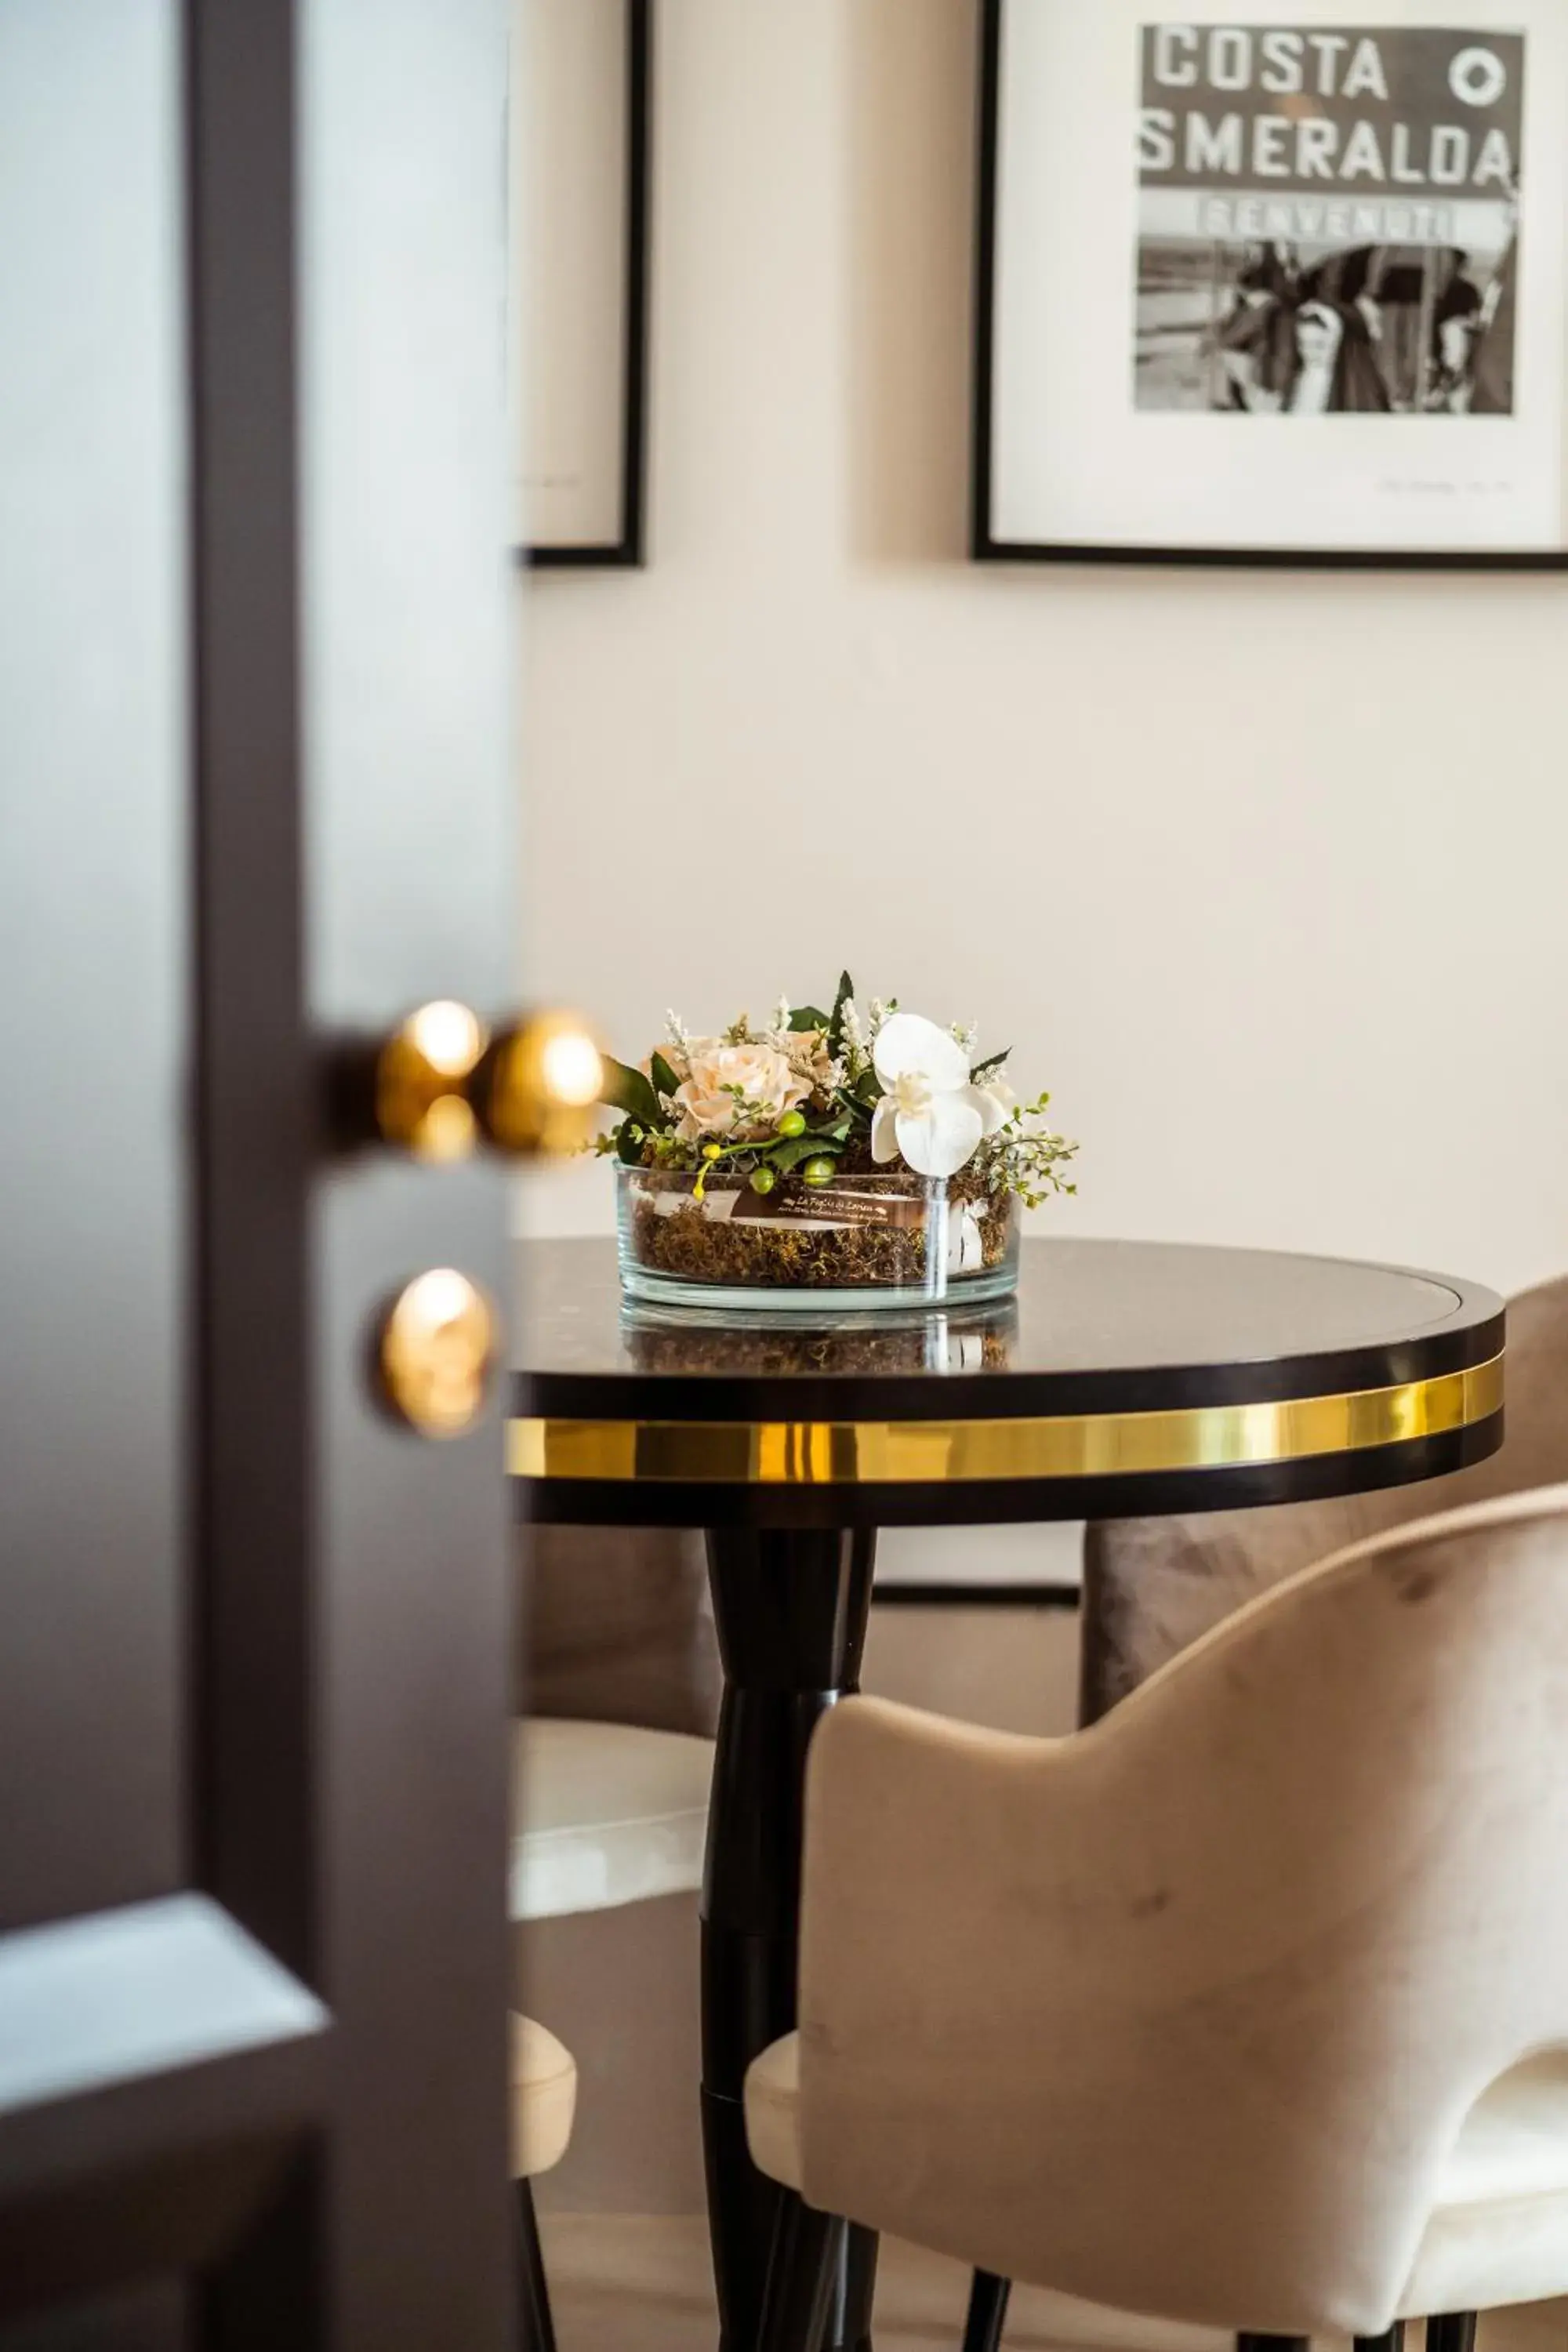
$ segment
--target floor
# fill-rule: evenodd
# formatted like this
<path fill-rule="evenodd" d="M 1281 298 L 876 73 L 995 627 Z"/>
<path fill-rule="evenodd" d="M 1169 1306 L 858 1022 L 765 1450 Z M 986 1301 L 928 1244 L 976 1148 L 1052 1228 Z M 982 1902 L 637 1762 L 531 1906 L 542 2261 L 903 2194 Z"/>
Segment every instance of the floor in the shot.
<path fill-rule="evenodd" d="M 715 2320 L 704 2225 L 697 2218 L 556 2214 L 544 2217 L 542 2224 L 561 2352 L 712 2352 Z M 1005 2341 L 1006 2352 L 1229 2352 L 1230 2339 L 1210 2330 L 1121 2317 L 1040 2290 L 1018 2289 L 1013 2298 Z M 876 2336 L 877 2352 L 957 2352 L 967 2289 L 967 2274 L 946 2259 L 888 2241 L 879 2260 Z M 1565 2352 L 1568 2305 L 1554 2303 L 1489 2315 L 1481 2323 L 1478 2352 Z"/>

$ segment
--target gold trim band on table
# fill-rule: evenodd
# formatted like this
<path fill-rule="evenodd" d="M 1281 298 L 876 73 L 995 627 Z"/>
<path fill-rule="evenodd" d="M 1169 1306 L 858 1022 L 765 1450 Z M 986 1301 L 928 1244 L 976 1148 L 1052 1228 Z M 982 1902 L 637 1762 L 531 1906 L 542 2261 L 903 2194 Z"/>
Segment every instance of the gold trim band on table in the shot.
<path fill-rule="evenodd" d="M 1473 1368 L 1391 1387 L 1270 1402 L 1032 1418 L 937 1421 L 764 1423 L 595 1421 L 517 1417 L 508 1423 L 507 1470 L 514 1476 L 533 1480 L 784 1486 L 969 1483 L 1039 1479 L 1071 1479 L 1263 1465 L 1359 1451 L 1457 1432 L 1495 1415 L 1503 1403 L 1503 1356 Z"/>

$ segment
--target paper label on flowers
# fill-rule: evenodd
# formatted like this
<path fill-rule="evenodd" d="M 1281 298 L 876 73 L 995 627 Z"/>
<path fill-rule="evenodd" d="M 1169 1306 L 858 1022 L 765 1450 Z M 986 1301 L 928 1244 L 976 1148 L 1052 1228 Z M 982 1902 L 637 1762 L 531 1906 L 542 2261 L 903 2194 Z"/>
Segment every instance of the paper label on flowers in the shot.
<path fill-rule="evenodd" d="M 910 1233 L 942 1231 L 941 1214 L 921 1197 L 870 1193 L 847 1183 L 815 1188 L 808 1195 L 781 1202 L 773 1196 L 737 1195 L 730 1213 L 735 1222 L 764 1222 L 807 1226 L 814 1232 L 873 1228 Z M 976 1212 L 970 1203 L 952 1203 L 946 1217 L 945 1264 L 950 1274 L 977 1272 L 984 1264 L 983 1242 Z"/>
<path fill-rule="evenodd" d="M 751 1192 L 738 1195 L 731 1214 L 736 1219 L 804 1223 L 815 1227 L 846 1228 L 862 1226 L 918 1231 L 926 1223 L 928 1210 L 924 1197 L 866 1192 L 843 1182 L 791 1191 L 784 1198 Z"/>

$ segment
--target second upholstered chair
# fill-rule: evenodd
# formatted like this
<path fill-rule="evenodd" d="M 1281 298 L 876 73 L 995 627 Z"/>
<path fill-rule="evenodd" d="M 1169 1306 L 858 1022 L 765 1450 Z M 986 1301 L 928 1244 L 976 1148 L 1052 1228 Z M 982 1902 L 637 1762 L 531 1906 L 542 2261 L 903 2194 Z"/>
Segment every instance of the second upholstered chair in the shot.
<path fill-rule="evenodd" d="M 605 1723 L 531 1718 L 513 1726 L 513 1825 L 510 1880 L 510 1916 L 519 1922 L 611 1908 L 700 1887 L 714 1743 L 693 1736 Z"/>
<path fill-rule="evenodd" d="M 1565 1277 L 1520 1294 L 1508 1306 L 1507 1440 L 1500 1453 L 1466 1471 L 1429 1484 L 1310 1504 L 1110 1523 L 1088 1528 L 1085 1543 L 1084 1720 L 1093 1719 L 1230 1612 L 1288 1576 L 1352 1542 L 1455 1506 L 1568 1479 L 1568 1283 Z"/>
<path fill-rule="evenodd" d="M 808 1772 L 799 2032 L 763 2054 L 747 2080 L 747 2122 L 756 2162 L 788 2188 L 768 2294 L 765 2352 L 802 2352 L 816 2323 L 838 2214 L 949 2252 L 986 2271 L 1163 2317 L 1298 2337 L 1321 2330 L 1378 2337 L 1406 2315 L 1452 2314 L 1568 2293 L 1568 1487 L 1450 1512 L 1313 1566 L 1208 1634 L 1089 1730 L 1053 1742 L 982 1732 L 869 1700 L 847 1700 L 818 1730 Z"/>
<path fill-rule="evenodd" d="M 554 2352 L 553 2329 L 531 2183 L 560 2162 L 570 2142 L 576 2099 L 576 2068 L 569 2052 L 552 2033 L 533 2021 L 514 2013 L 510 2022 L 511 2168 L 516 2185 L 520 2336 L 523 2352 Z"/>
<path fill-rule="evenodd" d="M 713 1744 L 696 1737 L 616 1724 L 531 1718 L 513 1727 L 513 1793 L 508 1913 L 516 1923 L 616 1907 L 699 1887 L 701 1882 Z M 514 2154 L 525 2352 L 553 2352 L 552 2322 L 530 2181 L 565 2154 L 576 2092 L 576 2068 L 562 2044 L 542 2026 L 519 2018 L 513 2025 Z"/>

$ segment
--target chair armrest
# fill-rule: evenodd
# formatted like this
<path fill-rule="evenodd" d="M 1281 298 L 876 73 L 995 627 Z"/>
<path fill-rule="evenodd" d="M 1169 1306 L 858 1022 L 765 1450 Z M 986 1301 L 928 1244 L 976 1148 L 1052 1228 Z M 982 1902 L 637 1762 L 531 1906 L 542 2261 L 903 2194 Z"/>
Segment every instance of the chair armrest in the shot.
<path fill-rule="evenodd" d="M 1184 1801 L 1152 1778 L 1153 1759 L 1117 1719 L 1087 1734 L 1047 1741 L 981 1730 L 874 1699 L 854 1699 L 837 1707 L 818 1729 L 808 1764 L 800 1990 L 802 2192 L 807 2202 L 1012 2276 L 1021 2245 L 1049 2257 L 1051 2281 L 1070 2292 L 1128 2303 L 1144 2252 L 1163 2277 L 1164 2219 L 1186 2226 L 1171 2179 L 1201 2135 L 1188 2089 L 1210 2056 L 1184 2006 L 1200 1986 L 1209 1933 L 1169 1825 Z"/>
<path fill-rule="evenodd" d="M 817 1729 L 807 1769 L 799 2009 L 805 2191 L 810 2202 L 899 2165 L 926 2127 L 945 2132 L 963 2112 L 999 2114 L 998 2100 L 1016 2064 L 1013 2022 L 1039 2046 L 1040 1971 L 1050 1977 L 1049 2017 L 1069 2048 L 1089 2023 L 1069 2023 L 1111 1961 L 1103 1930 L 1116 1904 L 1102 1895 L 1106 1841 L 1095 1835 L 1094 1776 L 1079 1766 L 1079 1740 L 1047 1741 L 984 1730 L 879 1699 L 853 1698 L 835 1708 Z"/>

